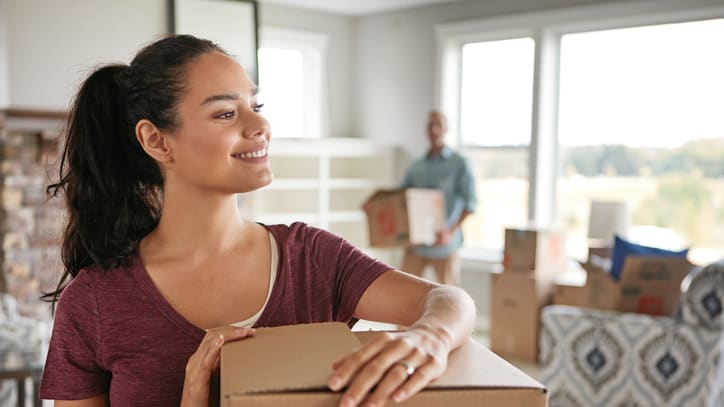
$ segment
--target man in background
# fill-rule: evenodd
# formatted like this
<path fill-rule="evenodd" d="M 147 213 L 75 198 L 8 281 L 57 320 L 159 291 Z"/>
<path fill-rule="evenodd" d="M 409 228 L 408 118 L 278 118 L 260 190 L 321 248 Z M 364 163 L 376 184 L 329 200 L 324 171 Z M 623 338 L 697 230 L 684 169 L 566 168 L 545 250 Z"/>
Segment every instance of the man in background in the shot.
<path fill-rule="evenodd" d="M 459 153 L 446 145 L 444 139 L 447 129 L 447 119 L 440 111 L 434 110 L 429 113 L 427 127 L 427 135 L 430 146 L 426 154 L 412 163 L 407 170 L 402 186 L 404 188 L 434 188 L 443 191 L 445 203 L 445 225 L 436 233 L 436 242 L 432 245 L 417 245 L 407 247 L 401 270 L 421 277 L 427 264 L 432 266 L 440 283 L 459 286 L 459 272 L 457 251 L 462 246 L 463 238 L 461 227 L 462 223 L 468 215 L 474 212 L 477 203 L 474 176 L 468 160 Z"/>

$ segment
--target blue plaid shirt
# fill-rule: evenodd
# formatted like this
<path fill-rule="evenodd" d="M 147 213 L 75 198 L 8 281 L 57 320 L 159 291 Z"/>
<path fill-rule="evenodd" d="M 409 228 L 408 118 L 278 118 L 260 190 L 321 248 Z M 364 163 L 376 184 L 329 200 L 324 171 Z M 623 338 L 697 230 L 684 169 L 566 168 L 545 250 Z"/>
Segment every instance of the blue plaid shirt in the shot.
<path fill-rule="evenodd" d="M 474 177 L 471 166 L 466 158 L 449 147 L 444 146 L 439 155 L 431 156 L 429 152 L 424 156 L 414 162 L 408 169 L 402 184 L 402 188 L 436 188 L 442 190 L 445 199 L 446 225 L 449 227 L 456 223 L 463 211 L 474 212 L 477 202 Z M 461 228 L 457 228 L 447 245 L 441 246 L 414 246 L 413 250 L 417 255 L 434 258 L 443 258 L 451 255 L 464 243 Z"/>

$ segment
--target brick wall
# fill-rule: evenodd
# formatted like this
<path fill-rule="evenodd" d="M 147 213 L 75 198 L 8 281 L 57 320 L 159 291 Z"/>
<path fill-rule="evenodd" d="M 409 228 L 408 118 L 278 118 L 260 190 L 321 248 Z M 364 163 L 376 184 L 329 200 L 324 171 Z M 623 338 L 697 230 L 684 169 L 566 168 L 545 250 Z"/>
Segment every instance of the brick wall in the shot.
<path fill-rule="evenodd" d="M 57 164 L 60 151 L 58 132 L 23 130 L 11 130 L 0 126 L 0 241 L 2 245 L 0 252 L 0 291 L 12 294 L 18 300 L 18 310 L 21 315 L 42 320 L 49 319 L 49 305 L 39 299 L 41 293 L 54 288 L 62 270 L 59 254 L 59 239 L 65 217 L 60 198 L 47 199 L 46 188 L 50 180 L 57 180 Z"/>

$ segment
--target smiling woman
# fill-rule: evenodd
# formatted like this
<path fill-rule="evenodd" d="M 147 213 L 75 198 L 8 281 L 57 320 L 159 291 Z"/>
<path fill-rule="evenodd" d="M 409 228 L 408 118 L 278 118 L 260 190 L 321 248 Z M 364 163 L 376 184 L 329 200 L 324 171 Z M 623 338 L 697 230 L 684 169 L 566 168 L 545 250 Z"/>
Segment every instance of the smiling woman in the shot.
<path fill-rule="evenodd" d="M 301 223 L 267 225 L 241 217 L 235 194 L 259 189 L 273 180 L 268 158 L 271 128 L 260 112 L 256 86 L 239 63 L 213 42 L 187 35 L 166 37 L 142 49 L 129 65 L 109 65 L 98 68 L 83 82 L 71 112 L 58 182 L 49 186 L 49 193 L 63 196 L 69 214 L 61 248 L 65 271 L 56 290 L 45 297 L 58 306 L 41 386 L 41 397 L 56 400 L 55 406 L 159 405 L 204 406 L 218 403 L 214 387 L 221 345 L 253 335 L 255 328 L 339 320 L 351 326 L 359 319 L 409 326 L 408 330 L 383 334 L 330 366 L 329 388 L 340 393 L 340 406 L 382 405 L 388 400 L 405 401 L 443 373 L 449 353 L 471 335 L 476 307 L 462 289 L 438 285 L 396 270 L 358 250 L 338 235 Z"/>

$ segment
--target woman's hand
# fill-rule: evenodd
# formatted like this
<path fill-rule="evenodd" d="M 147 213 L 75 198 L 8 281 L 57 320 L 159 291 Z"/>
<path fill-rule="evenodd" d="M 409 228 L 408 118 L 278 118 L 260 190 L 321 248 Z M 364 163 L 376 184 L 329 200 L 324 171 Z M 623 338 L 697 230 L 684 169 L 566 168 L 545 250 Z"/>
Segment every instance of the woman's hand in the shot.
<path fill-rule="evenodd" d="M 218 370 L 220 361 L 220 351 L 221 347 L 224 343 L 244 338 L 249 336 L 253 336 L 256 331 L 252 328 L 242 328 L 231 326 L 225 326 L 208 330 L 198 347 L 196 351 L 189 359 L 187 363 L 181 405 L 183 407 L 193 407 L 200 406 L 207 407 L 209 404 L 210 384 L 210 380 L 212 373 Z"/>
<path fill-rule="evenodd" d="M 336 361 L 333 365 L 334 372 L 329 382 L 329 387 L 336 391 L 348 386 L 340 401 L 340 407 L 365 406 L 382 406 L 390 399 L 400 403 L 412 396 L 445 371 L 449 354 L 452 348 L 451 337 L 444 331 L 439 332 L 425 326 L 414 326 L 406 331 L 396 332 L 382 332 L 358 350 Z"/>

